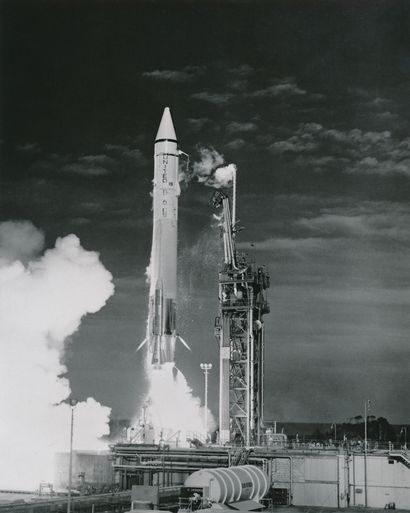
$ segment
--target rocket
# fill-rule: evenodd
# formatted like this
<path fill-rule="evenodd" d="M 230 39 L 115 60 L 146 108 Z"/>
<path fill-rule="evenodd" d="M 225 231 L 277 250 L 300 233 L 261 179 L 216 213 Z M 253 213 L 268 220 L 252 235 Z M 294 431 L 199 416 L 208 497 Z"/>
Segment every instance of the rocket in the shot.
<path fill-rule="evenodd" d="M 180 191 L 178 176 L 178 168 L 180 152 L 170 110 L 167 106 L 164 110 L 154 144 L 153 216 L 153 231 L 150 270 L 149 310 L 146 339 L 139 345 L 138 350 L 147 343 L 152 357 L 151 364 L 159 369 L 163 363 L 174 362 L 175 346 L 178 338 L 189 350 L 189 347 L 176 331 L 177 270 L 177 246 L 178 198 Z"/>

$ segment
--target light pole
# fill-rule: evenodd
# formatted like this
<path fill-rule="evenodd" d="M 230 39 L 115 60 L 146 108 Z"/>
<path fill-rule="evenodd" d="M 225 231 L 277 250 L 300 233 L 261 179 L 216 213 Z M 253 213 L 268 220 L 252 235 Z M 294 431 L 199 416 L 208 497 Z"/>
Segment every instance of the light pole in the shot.
<path fill-rule="evenodd" d="M 208 437 L 208 431 L 207 433 L 208 425 L 208 375 L 210 371 L 212 368 L 212 364 L 210 363 L 202 363 L 201 362 L 200 367 L 204 372 L 205 378 L 205 404 L 204 425 L 205 441 L 207 441 Z"/>
<path fill-rule="evenodd" d="M 72 477 L 72 464 L 73 442 L 73 438 L 74 416 L 74 410 L 77 403 L 76 399 L 70 399 L 71 416 L 70 437 L 70 442 L 69 465 L 68 494 L 67 509 L 67 513 L 71 513 L 71 497 Z"/>
<path fill-rule="evenodd" d="M 331 426 L 331 430 L 333 427 L 334 431 L 334 441 L 336 445 L 337 435 L 337 424 L 335 423 L 334 422 Z"/>
<path fill-rule="evenodd" d="M 370 409 L 370 400 L 366 400 L 364 404 L 364 417 L 365 415 L 364 422 L 365 433 L 364 448 L 364 479 L 365 483 L 364 489 L 365 487 L 365 507 L 367 507 L 367 453 L 367 418 L 368 412 Z"/>
<path fill-rule="evenodd" d="M 401 429 L 400 434 L 403 434 L 404 431 L 404 445 L 403 447 L 406 451 L 407 449 L 407 427 L 403 426 Z"/>

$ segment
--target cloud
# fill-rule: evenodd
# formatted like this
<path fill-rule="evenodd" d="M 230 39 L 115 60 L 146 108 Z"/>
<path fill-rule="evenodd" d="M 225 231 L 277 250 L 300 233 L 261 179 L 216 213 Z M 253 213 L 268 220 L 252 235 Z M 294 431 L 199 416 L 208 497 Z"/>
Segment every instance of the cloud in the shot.
<path fill-rule="evenodd" d="M 227 87 L 232 91 L 215 92 L 203 91 L 192 94 L 191 98 L 207 102 L 212 104 L 221 106 L 229 104 L 238 99 L 260 98 L 264 99 L 269 98 L 277 98 L 281 101 L 293 97 L 305 97 L 311 100 L 315 100 L 324 99 L 323 95 L 315 93 L 310 94 L 305 90 L 298 86 L 294 78 L 276 79 L 273 84 L 261 89 L 248 92 L 249 87 L 249 81 L 246 74 L 253 74 L 253 68 L 245 68 L 242 74 L 234 72 L 235 67 L 231 72 L 240 78 L 228 82 Z"/>
<path fill-rule="evenodd" d="M 405 307 L 410 306 L 410 288 L 376 287 L 372 286 L 365 289 L 350 287 L 347 289 L 340 288 L 334 289 L 321 288 L 313 293 L 314 297 L 337 303 L 377 305 L 381 306 L 386 305 Z"/>
<path fill-rule="evenodd" d="M 410 240 L 410 234 L 408 227 L 410 220 L 410 209 L 407 205 L 393 202 L 363 202 L 359 205 L 334 206 L 322 208 L 319 215 L 300 218 L 294 221 L 294 227 L 303 230 L 304 236 L 325 238 L 350 239 L 360 239 L 364 241 L 382 243 L 394 241 L 407 244 Z"/>
<path fill-rule="evenodd" d="M 281 81 L 277 81 L 272 85 L 265 88 L 254 91 L 248 94 L 251 98 L 262 98 L 282 96 L 302 96 L 307 94 L 306 90 L 303 89 L 298 86 L 293 78 L 288 79 L 284 79 Z"/>
<path fill-rule="evenodd" d="M 304 228 L 313 233 L 319 234 L 323 237 L 330 237 L 335 238 L 357 236 L 366 236 L 369 232 L 365 224 L 365 217 L 362 215 L 346 215 L 334 213 L 325 213 L 318 217 L 310 218 L 303 218 L 298 220 L 295 224 L 299 227 Z"/>
<path fill-rule="evenodd" d="M 109 170 L 103 167 L 96 165 L 88 165 L 84 163 L 78 162 L 67 164 L 61 167 L 60 171 L 67 173 L 72 173 L 80 175 L 86 177 L 92 177 L 105 176 L 109 174 Z"/>
<path fill-rule="evenodd" d="M 191 81 L 194 77 L 188 73 L 183 71 L 171 70 L 155 70 L 151 72 L 144 72 L 142 75 L 143 77 L 156 80 L 176 82 L 186 82 Z"/>
<path fill-rule="evenodd" d="M 203 129 L 208 122 L 209 124 L 209 119 L 207 118 L 188 118 L 187 121 L 192 131 L 199 131 Z"/>
<path fill-rule="evenodd" d="M 75 226 L 82 226 L 90 224 L 92 222 L 91 219 L 83 217 L 78 217 L 71 219 L 71 224 L 73 224 Z"/>
<path fill-rule="evenodd" d="M 17 147 L 20 151 L 30 153 L 36 153 L 41 151 L 41 149 L 38 143 L 24 143 L 26 144 L 21 144 L 17 145 Z"/>
<path fill-rule="evenodd" d="M 110 174 L 110 170 L 114 165 L 114 160 L 105 154 L 97 154 L 95 155 L 87 155 L 78 157 L 76 161 L 67 163 L 60 167 L 60 171 L 67 173 L 72 173 L 87 177 L 93 177 L 104 176 Z"/>
<path fill-rule="evenodd" d="M 244 93 L 248 87 L 249 83 L 248 80 L 244 79 L 236 79 L 238 80 L 234 80 L 230 81 L 228 85 L 230 89 L 234 90 L 238 92 Z"/>
<path fill-rule="evenodd" d="M 229 142 L 225 145 L 226 147 L 232 150 L 238 150 L 245 146 L 246 143 L 244 139 L 240 138 L 237 138 Z"/>
<path fill-rule="evenodd" d="M 118 159 L 118 158 L 123 159 L 131 159 L 139 165 L 146 165 L 148 161 L 141 150 L 137 148 L 122 144 L 105 144 L 104 147 L 112 156 L 113 158 Z"/>
<path fill-rule="evenodd" d="M 289 137 L 289 139 L 273 143 L 269 146 L 269 150 L 273 153 L 278 154 L 289 153 L 293 153 L 310 152 L 318 148 L 318 144 L 310 140 L 306 137 L 303 139 L 296 136 Z"/>
<path fill-rule="evenodd" d="M 254 69 L 253 67 L 247 64 L 243 64 L 236 67 L 228 69 L 230 73 L 241 77 L 248 77 L 253 74 L 255 70 Z"/>
<path fill-rule="evenodd" d="M 195 99 L 216 105 L 220 106 L 225 105 L 231 102 L 235 97 L 232 93 L 210 93 L 205 91 L 197 93 L 191 95 L 191 98 Z"/>
<path fill-rule="evenodd" d="M 126 157 L 131 159 L 133 160 L 140 165 L 146 165 L 148 161 L 146 157 L 143 155 L 142 151 L 137 148 L 133 149 L 130 149 L 126 150 L 122 153 L 122 157 Z"/>
<path fill-rule="evenodd" d="M 296 164 L 302 166 L 311 165 L 324 169 L 328 166 L 337 167 L 342 171 L 352 173 L 387 175 L 399 174 L 410 177 L 410 138 L 396 139 L 389 130 L 378 131 L 364 131 L 356 128 L 348 130 L 328 129 L 317 123 L 304 123 L 299 125 L 294 134 L 286 139 L 273 142 L 268 148 L 273 154 L 283 155 L 308 154 L 294 160 Z"/>
<path fill-rule="evenodd" d="M 374 157 L 366 157 L 355 163 L 353 165 L 346 168 L 346 172 L 350 173 L 377 174 L 383 176 L 394 174 L 399 174 L 410 177 L 410 158 L 403 159 L 397 162 L 391 159 L 382 160 L 380 161 Z"/>
<path fill-rule="evenodd" d="M 316 264 L 320 261 L 324 267 L 337 263 L 345 269 L 350 267 L 359 273 L 364 264 L 368 273 L 373 266 L 382 266 L 394 256 L 394 264 L 387 275 L 392 276 L 408 272 L 407 258 L 410 245 L 410 207 L 406 204 L 384 201 L 368 201 L 357 204 L 354 198 L 342 201 L 329 198 L 304 197 L 287 195 L 258 201 L 264 201 L 275 205 L 275 210 L 266 221 L 250 228 L 243 234 L 248 240 L 238 240 L 238 249 L 269 251 L 274 255 L 284 251 L 289 258 L 315 257 Z M 362 257 L 369 260 L 367 264 L 361 261 Z M 350 260 L 350 264 L 342 263 L 346 259 Z M 282 260 L 277 263 L 282 266 Z M 251 232 L 253 239 L 249 239 Z"/>
<path fill-rule="evenodd" d="M 45 170 L 54 176 L 56 171 L 68 174 L 74 174 L 83 177 L 90 178 L 97 178 L 109 175 L 113 173 L 119 174 L 130 171 L 135 165 L 140 166 L 145 166 L 148 161 L 141 150 L 130 145 L 116 144 L 105 144 L 103 147 L 105 151 L 100 153 L 85 155 L 82 154 L 78 155 L 69 154 L 65 155 L 55 154 L 51 154 L 35 162 L 30 169 L 44 172 Z"/>
<path fill-rule="evenodd" d="M 392 113 L 389 111 L 382 111 L 384 112 L 376 113 L 376 117 L 381 121 L 392 121 L 397 119 L 398 117 L 397 115 Z"/>
<path fill-rule="evenodd" d="M 89 165 L 105 166 L 106 167 L 111 165 L 114 163 L 113 159 L 104 154 L 98 154 L 96 155 L 90 155 L 82 156 L 78 158 L 78 162 L 83 163 Z"/>
<path fill-rule="evenodd" d="M 190 82 L 196 78 L 205 71 L 205 68 L 197 66 L 188 66 L 180 70 L 168 70 L 170 69 L 159 70 L 159 69 L 147 72 L 143 72 L 142 75 L 145 79 L 146 78 L 158 81 L 166 81 L 178 83 Z"/>
<path fill-rule="evenodd" d="M 246 132 L 251 132 L 257 130 L 257 126 L 255 123 L 251 122 L 235 122 L 233 121 L 227 125 L 227 130 L 229 133 Z"/>

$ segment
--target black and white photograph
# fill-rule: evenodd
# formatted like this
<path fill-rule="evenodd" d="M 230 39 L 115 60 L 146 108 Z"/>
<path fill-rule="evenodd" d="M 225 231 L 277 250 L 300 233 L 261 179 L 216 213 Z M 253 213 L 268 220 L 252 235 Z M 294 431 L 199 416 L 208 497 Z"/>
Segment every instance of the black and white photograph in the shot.
<path fill-rule="evenodd" d="M 381 509 L 410 510 L 410 1 L 399 0 L 0 0 L 0 513 L 144 513 L 145 509 L 179 513 L 255 512 L 286 513 L 376 512 Z"/>

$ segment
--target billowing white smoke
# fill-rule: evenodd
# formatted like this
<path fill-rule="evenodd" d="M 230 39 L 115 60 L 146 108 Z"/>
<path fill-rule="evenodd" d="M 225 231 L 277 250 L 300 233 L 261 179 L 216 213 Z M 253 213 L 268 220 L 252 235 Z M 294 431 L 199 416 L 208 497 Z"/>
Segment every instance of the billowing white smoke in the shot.
<path fill-rule="evenodd" d="M 226 166 L 218 168 L 215 171 L 214 178 L 215 182 L 214 187 L 218 188 L 222 187 L 226 187 L 230 186 L 232 182 L 237 169 L 235 164 L 232 163 Z"/>
<path fill-rule="evenodd" d="M 200 158 L 200 160 L 194 162 L 192 170 L 193 170 L 193 175 L 197 178 L 200 183 L 207 183 L 215 169 L 220 166 L 224 165 L 224 157 L 212 147 L 209 148 L 205 147 L 199 147 L 198 151 Z"/>
<path fill-rule="evenodd" d="M 29 222 L 0 222 L 0 345 L 1 349 L 0 370 L 1 381 L 0 392 L 0 487 L 23 488 L 36 488 L 41 480 L 52 480 L 54 452 L 68 450 L 70 437 L 70 407 L 64 402 L 71 394 L 68 378 L 64 377 L 67 370 L 63 363 L 65 339 L 78 329 L 82 317 L 88 313 L 94 313 L 101 309 L 113 292 L 112 275 L 102 266 L 97 253 L 84 250 L 76 236 L 72 235 L 57 239 L 55 246 L 39 256 L 44 244 L 44 235 Z M 75 421 L 74 449 L 96 449 L 104 446 L 97 438 L 108 433 L 109 408 L 102 406 L 91 397 L 75 406 Z"/>
<path fill-rule="evenodd" d="M 148 394 L 149 407 L 148 412 L 149 423 L 153 426 L 155 434 L 155 442 L 159 442 L 160 438 L 167 442 L 173 443 L 177 442 L 182 446 L 187 445 L 187 440 L 196 437 L 205 440 L 204 419 L 205 408 L 201 404 L 200 398 L 192 396 L 192 390 L 189 386 L 183 373 L 175 368 L 173 363 L 164 363 L 160 369 L 156 369 L 151 366 L 150 361 L 147 361 L 147 373 L 150 384 Z M 212 414 L 208 409 L 208 421 L 207 432 L 211 432 L 215 427 L 215 421 Z M 148 355 L 149 360 L 152 355 Z"/>
<path fill-rule="evenodd" d="M 200 159 L 194 162 L 192 168 L 192 176 L 197 178 L 197 180 L 207 186 L 217 188 L 226 187 L 230 187 L 232 184 L 236 170 L 236 165 L 231 163 L 231 164 L 224 166 L 224 156 L 212 147 L 199 147 L 198 151 Z"/>

